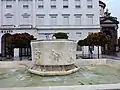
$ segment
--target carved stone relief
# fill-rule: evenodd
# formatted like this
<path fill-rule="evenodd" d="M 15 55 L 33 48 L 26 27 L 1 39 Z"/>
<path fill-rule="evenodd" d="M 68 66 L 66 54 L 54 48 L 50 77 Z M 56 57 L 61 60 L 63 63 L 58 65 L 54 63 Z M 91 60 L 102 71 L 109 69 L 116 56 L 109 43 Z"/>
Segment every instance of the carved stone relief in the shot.
<path fill-rule="evenodd" d="M 52 51 L 50 55 L 50 59 L 58 62 L 61 60 L 62 60 L 63 54 L 62 52 L 58 53 L 57 51 L 53 50 Z"/>
<path fill-rule="evenodd" d="M 74 60 L 73 53 L 73 49 L 71 49 L 69 54 L 69 58 L 68 63 L 72 63 Z"/>
<path fill-rule="evenodd" d="M 39 48 L 35 48 L 35 63 L 41 63 L 41 53 Z"/>

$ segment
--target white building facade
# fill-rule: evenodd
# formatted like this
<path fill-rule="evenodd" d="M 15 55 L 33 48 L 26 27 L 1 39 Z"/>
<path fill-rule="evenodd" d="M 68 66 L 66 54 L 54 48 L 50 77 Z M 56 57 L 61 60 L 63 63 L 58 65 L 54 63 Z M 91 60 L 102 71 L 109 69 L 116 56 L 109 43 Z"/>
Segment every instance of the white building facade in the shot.
<path fill-rule="evenodd" d="M 52 35 L 55 33 L 60 32 L 64 32 L 68 34 L 69 38 L 70 39 L 75 40 L 77 41 L 85 38 L 91 33 L 100 31 L 100 21 L 99 19 L 100 15 L 99 4 L 99 0 L 0 0 L 0 42 L 3 42 L 2 41 L 2 36 L 6 34 L 7 33 L 11 34 L 18 33 L 23 33 L 25 32 L 35 36 L 34 37 L 38 39 L 36 40 L 45 39 L 52 39 Z M 0 53 L 2 53 L 2 49 L 1 46 L 2 44 L 0 43 Z"/>

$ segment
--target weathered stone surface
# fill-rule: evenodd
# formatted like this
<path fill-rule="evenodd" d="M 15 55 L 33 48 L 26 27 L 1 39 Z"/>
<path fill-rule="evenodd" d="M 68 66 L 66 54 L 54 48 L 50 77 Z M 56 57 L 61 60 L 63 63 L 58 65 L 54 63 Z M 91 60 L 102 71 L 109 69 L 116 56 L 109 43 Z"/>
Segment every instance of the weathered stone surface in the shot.
<path fill-rule="evenodd" d="M 66 75 L 70 74 L 79 70 L 79 68 L 75 65 L 74 65 L 76 58 L 76 49 L 77 43 L 73 42 L 75 41 L 65 40 L 56 40 L 42 41 L 44 40 L 38 41 L 39 40 L 31 42 L 32 52 L 32 57 L 33 63 L 34 65 L 28 69 L 28 71 L 35 74 L 44 76 L 59 75 Z"/>
<path fill-rule="evenodd" d="M 76 43 L 74 41 L 64 40 L 52 40 L 50 41 L 34 41 L 31 43 L 32 51 L 32 59 L 35 64 L 40 65 L 67 65 L 75 62 L 76 58 Z"/>
<path fill-rule="evenodd" d="M 101 85 L 80 85 L 66 86 L 55 86 L 41 87 L 25 87 L 11 88 L 0 88 L 0 90 L 119 90 L 120 88 L 120 84 L 105 84 Z"/>

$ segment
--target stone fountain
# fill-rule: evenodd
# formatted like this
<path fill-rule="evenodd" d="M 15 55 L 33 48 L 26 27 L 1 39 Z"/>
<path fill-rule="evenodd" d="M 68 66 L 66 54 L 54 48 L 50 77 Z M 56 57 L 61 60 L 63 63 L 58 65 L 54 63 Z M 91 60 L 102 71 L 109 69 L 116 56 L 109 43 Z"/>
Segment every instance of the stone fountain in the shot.
<path fill-rule="evenodd" d="M 100 90 L 113 90 L 120 89 L 120 62 L 119 60 L 105 59 L 76 59 L 76 42 L 71 40 L 62 39 L 62 40 L 54 39 L 56 40 L 36 40 L 31 42 L 32 52 L 32 61 L 0 61 L 0 89 L 3 90 L 44 90 L 42 89 L 51 90 L 78 90 L 91 90 L 95 89 Z M 61 75 L 68 75 L 66 76 L 59 76 Z M 47 77 L 41 77 L 43 76 L 49 76 Z M 75 72 L 77 73 L 72 73 Z M 37 75 L 32 75 L 35 74 Z M 50 77 L 53 76 L 55 77 Z"/>
<path fill-rule="evenodd" d="M 106 59 L 78 59 L 76 60 L 75 56 L 76 48 L 76 44 L 74 41 L 66 40 L 55 40 L 47 41 L 42 40 L 38 41 L 34 41 L 31 43 L 32 47 L 32 61 L 25 61 L 27 60 L 21 61 L 0 61 L 0 90 L 44 90 L 42 89 L 49 90 L 82 90 L 95 90 L 93 89 L 100 90 L 115 90 L 120 89 L 120 60 Z M 65 76 L 56 76 L 58 75 L 67 75 Z M 52 75 L 56 75 L 53 78 Z M 49 76 L 47 77 L 41 77 L 43 76 Z M 38 75 L 33 75 L 33 74 L 37 74 Z M 75 72 L 77 73 L 72 73 Z"/>
<path fill-rule="evenodd" d="M 43 76 L 62 75 L 66 75 L 70 74 L 79 70 L 79 67 L 78 67 L 74 64 L 76 59 L 76 47 L 77 43 L 75 41 L 63 39 L 61 40 L 36 40 L 31 42 L 32 52 L 32 58 L 33 66 L 28 69 L 28 71 L 34 74 L 40 75 Z"/>

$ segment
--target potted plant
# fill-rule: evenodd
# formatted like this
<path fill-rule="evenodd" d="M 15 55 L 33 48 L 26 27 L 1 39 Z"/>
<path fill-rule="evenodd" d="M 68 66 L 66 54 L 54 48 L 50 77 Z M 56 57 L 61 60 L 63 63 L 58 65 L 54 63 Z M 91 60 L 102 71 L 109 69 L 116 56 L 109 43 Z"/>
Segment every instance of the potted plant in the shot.
<path fill-rule="evenodd" d="M 67 34 L 62 32 L 57 32 L 59 33 L 55 33 L 52 37 L 55 37 L 57 39 L 68 39 L 68 38 Z"/>

